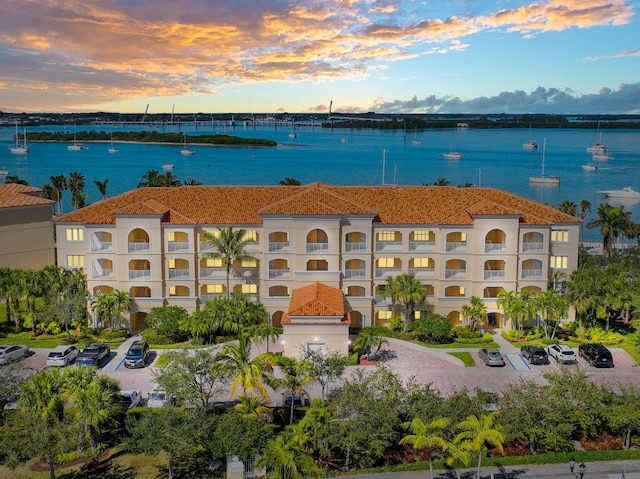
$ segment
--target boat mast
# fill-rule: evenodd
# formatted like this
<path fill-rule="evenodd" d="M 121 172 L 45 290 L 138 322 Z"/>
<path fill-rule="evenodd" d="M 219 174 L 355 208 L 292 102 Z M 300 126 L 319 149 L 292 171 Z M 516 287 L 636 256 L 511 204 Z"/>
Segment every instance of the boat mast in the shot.
<path fill-rule="evenodd" d="M 385 172 L 386 154 L 386 149 L 383 149 L 382 160 L 382 186 L 386 185 L 385 184 Z"/>

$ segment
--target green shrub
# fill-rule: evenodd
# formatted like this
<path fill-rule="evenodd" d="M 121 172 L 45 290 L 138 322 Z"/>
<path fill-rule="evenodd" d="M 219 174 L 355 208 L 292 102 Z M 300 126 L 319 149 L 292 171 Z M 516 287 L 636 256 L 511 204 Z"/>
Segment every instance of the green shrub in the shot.
<path fill-rule="evenodd" d="M 473 330 L 473 332 L 467 324 L 462 326 L 456 326 L 454 329 L 454 333 L 456 338 L 479 338 L 482 336 L 482 332 L 479 330 Z"/>
<path fill-rule="evenodd" d="M 493 338 L 490 333 L 486 332 L 480 337 L 471 338 L 459 337 L 455 339 L 455 342 L 462 344 L 485 344 L 493 341 Z"/>
<path fill-rule="evenodd" d="M 556 338 L 550 339 L 552 338 L 542 338 L 541 337 L 540 342 L 546 345 L 557 344 L 559 343 L 559 340 Z"/>
<path fill-rule="evenodd" d="M 142 338 L 146 341 L 151 345 L 155 344 L 156 345 L 172 344 L 173 343 L 172 339 L 164 335 L 159 334 L 155 329 L 149 328 L 142 332 Z"/>
<path fill-rule="evenodd" d="M 100 336 L 100 339 L 105 342 L 113 342 L 125 339 L 129 332 L 125 329 L 107 329 L 103 331 Z"/>
<path fill-rule="evenodd" d="M 453 342 L 452 327 L 450 321 L 446 317 L 436 314 L 427 314 L 422 316 L 411 324 L 411 331 L 418 333 L 418 339 L 426 342 L 430 342 L 442 344 Z"/>

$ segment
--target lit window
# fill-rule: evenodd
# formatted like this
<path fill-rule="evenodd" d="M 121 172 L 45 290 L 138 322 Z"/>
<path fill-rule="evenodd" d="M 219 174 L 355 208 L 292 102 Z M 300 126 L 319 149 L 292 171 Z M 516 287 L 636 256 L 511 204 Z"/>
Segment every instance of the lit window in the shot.
<path fill-rule="evenodd" d="M 249 242 L 257 242 L 258 240 L 258 235 L 256 230 L 246 230 L 244 237 L 245 240 Z"/>
<path fill-rule="evenodd" d="M 568 257 L 566 256 L 551 256 L 550 259 L 550 268 L 557 269 L 567 269 L 568 265 Z"/>
<path fill-rule="evenodd" d="M 414 313 L 414 317 L 417 321 L 418 320 L 421 318 L 421 311 L 415 311 Z"/>
<path fill-rule="evenodd" d="M 427 268 L 430 266 L 429 262 L 430 258 L 413 258 L 413 264 L 414 268 Z"/>
<path fill-rule="evenodd" d="M 169 268 L 172 269 L 176 268 L 176 261 L 175 259 L 171 259 L 170 261 L 169 259 Z"/>
<path fill-rule="evenodd" d="M 254 258 L 246 258 L 241 261 L 241 267 L 246 268 L 252 268 L 257 266 L 257 260 Z"/>
<path fill-rule="evenodd" d="M 217 230 L 205 230 L 204 229 L 203 234 L 211 238 L 219 238 L 221 233 L 220 231 L 216 229 Z"/>
<path fill-rule="evenodd" d="M 413 240 L 416 241 L 432 241 L 432 235 L 431 231 L 427 230 L 414 230 L 413 233 Z"/>
<path fill-rule="evenodd" d="M 386 320 L 391 319 L 392 316 L 392 312 L 390 311 L 378 311 L 377 314 L 378 319 Z"/>
<path fill-rule="evenodd" d="M 257 284 L 245 284 L 241 285 L 241 292 L 245 294 L 257 294 Z"/>
<path fill-rule="evenodd" d="M 553 230 L 551 233 L 551 241 L 554 242 L 561 242 L 565 243 L 569 241 L 569 231 L 567 230 Z"/>
<path fill-rule="evenodd" d="M 205 267 L 215 268 L 219 268 L 223 266 L 223 263 L 222 258 L 206 258 L 205 261 Z"/>
<path fill-rule="evenodd" d="M 380 241 L 394 241 L 395 239 L 395 232 L 393 231 L 381 231 L 377 233 L 377 240 Z"/>
<path fill-rule="evenodd" d="M 174 232 L 170 232 L 168 235 L 168 241 L 172 242 L 176 241 L 176 233 Z"/>
<path fill-rule="evenodd" d="M 378 258 L 377 263 L 378 267 L 383 268 L 393 268 L 395 265 L 395 258 L 392 258 L 384 257 L 382 258 Z"/>
<path fill-rule="evenodd" d="M 465 233 L 460 233 L 460 236 L 461 242 L 467 242 L 467 234 Z"/>
<path fill-rule="evenodd" d="M 77 269 L 84 268 L 84 256 L 82 255 L 67 255 L 66 260 L 67 258 L 67 268 L 72 269 Z"/>
<path fill-rule="evenodd" d="M 84 241 L 84 230 L 81 228 L 66 228 L 66 241 L 70 242 L 83 241 Z"/>
<path fill-rule="evenodd" d="M 210 284 L 205 286 L 205 294 L 222 294 L 223 292 L 223 285 L 221 284 Z"/>

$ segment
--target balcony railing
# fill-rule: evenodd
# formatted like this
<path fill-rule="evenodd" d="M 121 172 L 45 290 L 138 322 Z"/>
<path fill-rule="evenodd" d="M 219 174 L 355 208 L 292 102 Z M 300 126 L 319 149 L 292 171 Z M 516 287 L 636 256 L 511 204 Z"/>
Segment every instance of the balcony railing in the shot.
<path fill-rule="evenodd" d="M 542 269 L 522 269 L 521 271 L 521 275 L 522 279 L 543 279 L 543 273 Z"/>
<path fill-rule="evenodd" d="M 345 245 L 345 252 L 365 251 L 367 250 L 367 246 L 366 242 L 346 242 Z"/>
<path fill-rule="evenodd" d="M 377 268 L 375 269 L 376 277 L 379 278 L 391 276 L 396 276 L 401 274 L 402 270 L 398 268 Z"/>
<path fill-rule="evenodd" d="M 200 297 L 202 302 L 205 302 L 213 299 L 218 298 L 225 296 L 224 293 L 216 293 L 214 294 L 201 294 Z"/>
<path fill-rule="evenodd" d="M 200 278 L 221 278 L 226 277 L 226 272 L 224 268 L 202 267 L 200 270 Z"/>
<path fill-rule="evenodd" d="M 139 252 L 150 251 L 150 243 L 148 242 L 129 242 L 128 245 L 128 252 L 131 253 L 135 253 Z"/>
<path fill-rule="evenodd" d="M 269 252 L 288 251 L 290 250 L 290 243 L 291 242 L 288 241 L 284 242 L 269 242 L 268 248 Z"/>
<path fill-rule="evenodd" d="M 129 279 L 131 280 L 146 279 L 150 279 L 151 277 L 151 270 L 129 270 Z"/>
<path fill-rule="evenodd" d="M 454 251 L 459 252 L 463 252 L 467 250 L 467 242 L 447 242 L 446 245 L 446 252 L 452 252 Z"/>
<path fill-rule="evenodd" d="M 257 278 L 259 274 L 258 266 L 253 267 L 244 267 L 236 268 L 232 269 L 232 276 L 235 278 Z"/>
<path fill-rule="evenodd" d="M 169 252 L 182 251 L 187 251 L 189 248 L 189 242 L 183 242 L 169 241 L 168 244 L 168 250 Z"/>
<path fill-rule="evenodd" d="M 306 246 L 306 252 L 309 253 L 324 252 L 328 252 L 329 250 L 329 244 L 330 243 L 327 242 L 323 243 L 307 243 Z"/>
<path fill-rule="evenodd" d="M 111 269 L 99 268 L 93 268 L 92 271 L 92 278 L 100 278 L 104 279 L 113 278 L 114 276 L 114 271 L 111 267 Z"/>
<path fill-rule="evenodd" d="M 290 276 L 290 269 L 273 269 L 269 270 L 269 277 L 270 279 L 283 278 L 289 278 Z"/>
<path fill-rule="evenodd" d="M 366 268 L 348 268 L 350 269 L 345 269 L 344 274 L 345 279 L 354 278 L 362 278 L 366 277 Z"/>
<path fill-rule="evenodd" d="M 541 242 L 523 242 L 522 245 L 522 251 L 524 252 L 528 252 L 532 253 L 537 252 L 542 252 L 543 250 L 543 243 Z"/>
<path fill-rule="evenodd" d="M 445 272 L 445 279 L 466 279 L 467 274 L 466 269 L 446 269 Z"/>
<path fill-rule="evenodd" d="M 168 271 L 168 275 L 169 279 L 184 278 L 189 277 L 190 272 L 189 268 L 170 268 Z"/>
<path fill-rule="evenodd" d="M 211 243 L 204 241 L 200 241 L 199 244 L 199 251 L 204 252 L 212 252 L 216 250 L 216 249 Z"/>
<path fill-rule="evenodd" d="M 485 246 L 485 253 L 493 253 L 506 252 L 506 244 L 504 243 L 486 243 Z"/>
<path fill-rule="evenodd" d="M 409 241 L 409 251 L 435 251 L 435 241 Z"/>
<path fill-rule="evenodd" d="M 376 251 L 400 251 L 402 247 L 402 241 L 377 241 L 375 245 Z"/>
<path fill-rule="evenodd" d="M 113 242 L 107 242 L 95 240 L 91 242 L 91 252 L 106 251 L 112 251 L 113 249 Z"/>
<path fill-rule="evenodd" d="M 503 270 L 485 270 L 484 273 L 484 279 L 487 280 L 503 280 L 505 277 L 505 271 Z"/>
<path fill-rule="evenodd" d="M 418 278 L 433 278 L 435 274 L 435 269 L 433 268 L 428 268 L 424 267 L 422 268 L 409 268 L 408 273 Z"/>

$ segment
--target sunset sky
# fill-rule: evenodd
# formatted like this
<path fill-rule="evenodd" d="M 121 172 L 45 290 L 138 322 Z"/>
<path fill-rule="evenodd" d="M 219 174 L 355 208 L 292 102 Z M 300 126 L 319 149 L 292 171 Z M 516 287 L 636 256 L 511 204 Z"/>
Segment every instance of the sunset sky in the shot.
<path fill-rule="evenodd" d="M 334 112 L 412 113 L 640 113 L 640 29 L 638 0 L 457 0 L 445 1 L 361 0 L 1 0 L 0 5 L 0 110 L 7 112 L 84 111 L 144 112 L 149 104 L 149 113 L 224 112 L 268 113 L 291 112 L 327 112 L 332 99 Z"/>

